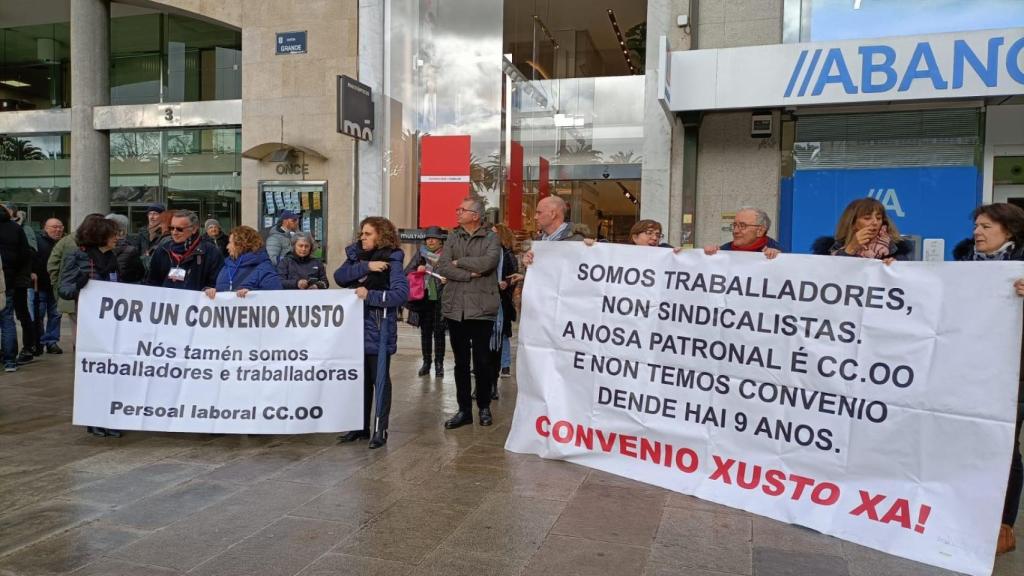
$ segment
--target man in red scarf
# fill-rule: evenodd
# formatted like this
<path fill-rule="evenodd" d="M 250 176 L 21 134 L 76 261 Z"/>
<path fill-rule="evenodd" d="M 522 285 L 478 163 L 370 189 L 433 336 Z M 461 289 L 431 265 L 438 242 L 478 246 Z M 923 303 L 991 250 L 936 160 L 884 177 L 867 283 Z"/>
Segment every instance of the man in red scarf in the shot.
<path fill-rule="evenodd" d="M 720 246 L 710 245 L 704 247 L 705 254 L 710 255 L 716 254 L 720 250 L 756 252 L 763 252 L 768 259 L 772 259 L 781 253 L 781 246 L 778 242 L 767 235 L 771 224 L 769 216 L 762 210 L 754 208 L 743 208 L 735 214 L 732 226 L 733 241 Z"/>
<path fill-rule="evenodd" d="M 163 244 L 155 250 L 151 262 L 146 284 L 153 286 L 199 291 L 215 287 L 218 273 L 224 262 L 222 254 L 218 247 L 207 239 L 206 234 L 199 234 L 197 214 L 187 210 L 180 210 L 175 212 L 170 225 L 171 240 Z"/>

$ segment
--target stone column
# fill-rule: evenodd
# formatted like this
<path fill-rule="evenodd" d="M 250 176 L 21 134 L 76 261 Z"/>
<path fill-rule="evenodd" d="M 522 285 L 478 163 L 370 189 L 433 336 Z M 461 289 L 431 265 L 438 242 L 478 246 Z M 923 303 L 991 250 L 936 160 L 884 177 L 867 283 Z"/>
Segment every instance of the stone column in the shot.
<path fill-rule="evenodd" d="M 356 144 L 358 161 L 354 201 L 357 207 L 354 213 L 353 231 L 358 222 L 367 216 L 388 215 L 387 186 L 388 182 L 384 175 L 384 154 L 387 148 L 388 130 L 388 112 L 389 100 L 384 93 L 385 57 L 384 0 L 359 0 L 358 27 L 359 81 L 371 87 L 375 104 L 375 121 L 374 138 L 372 142 L 360 141 Z"/>
<path fill-rule="evenodd" d="M 68 228 L 76 227 L 87 214 L 95 212 L 108 213 L 110 204 L 109 147 L 109 133 L 93 129 L 93 107 L 109 105 L 110 88 L 109 79 L 110 55 L 110 0 L 70 0 L 71 78 L 72 105 L 71 110 L 71 218 Z"/>

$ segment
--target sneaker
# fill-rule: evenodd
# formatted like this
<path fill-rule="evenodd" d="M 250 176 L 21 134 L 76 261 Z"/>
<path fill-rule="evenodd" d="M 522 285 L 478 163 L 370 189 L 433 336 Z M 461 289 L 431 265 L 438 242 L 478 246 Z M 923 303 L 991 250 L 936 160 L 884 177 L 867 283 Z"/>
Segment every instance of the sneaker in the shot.
<path fill-rule="evenodd" d="M 24 348 L 19 354 L 16 359 L 16 361 L 19 365 L 22 364 L 26 364 L 32 361 L 35 358 L 29 348 Z"/>
<path fill-rule="evenodd" d="M 49 354 L 62 354 L 63 350 L 59 346 L 58 344 L 54 343 L 46 346 L 46 352 Z"/>
<path fill-rule="evenodd" d="M 42 356 L 44 353 L 44 348 L 40 345 L 36 345 L 31 348 L 30 351 L 34 357 Z"/>
<path fill-rule="evenodd" d="M 8 364 L 6 365 L 5 366 L 5 372 L 10 373 L 17 372 L 18 368 L 16 364 Z"/>
<path fill-rule="evenodd" d="M 500 377 L 503 378 L 510 378 L 511 374 L 510 367 L 505 367 L 500 370 Z"/>

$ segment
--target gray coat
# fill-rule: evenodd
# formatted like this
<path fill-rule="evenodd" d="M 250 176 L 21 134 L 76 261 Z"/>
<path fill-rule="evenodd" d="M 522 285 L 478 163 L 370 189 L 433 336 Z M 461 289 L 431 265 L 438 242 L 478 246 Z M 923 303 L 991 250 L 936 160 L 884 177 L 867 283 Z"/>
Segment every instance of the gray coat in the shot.
<path fill-rule="evenodd" d="M 495 320 L 500 305 L 498 281 L 495 276 L 501 250 L 499 238 L 485 225 L 471 234 L 460 227 L 451 232 L 434 272 L 446 277 L 448 282 L 442 294 L 442 313 L 445 318 L 455 321 L 472 320 Z M 478 273 L 480 277 L 473 277 L 472 273 Z"/>
<path fill-rule="evenodd" d="M 284 230 L 279 226 L 275 226 L 270 232 L 266 240 L 266 250 L 272 264 L 277 265 L 282 257 L 291 252 L 291 233 Z"/>

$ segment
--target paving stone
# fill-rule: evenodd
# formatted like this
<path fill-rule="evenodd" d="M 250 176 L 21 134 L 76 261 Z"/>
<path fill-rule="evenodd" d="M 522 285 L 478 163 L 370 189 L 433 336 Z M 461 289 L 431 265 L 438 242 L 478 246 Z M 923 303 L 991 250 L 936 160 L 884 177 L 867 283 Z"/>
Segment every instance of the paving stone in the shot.
<path fill-rule="evenodd" d="M 788 524 L 764 517 L 751 515 L 753 526 L 753 544 L 755 548 L 768 548 L 796 552 L 804 552 L 810 550 L 826 554 L 843 555 L 842 543 L 840 539 L 822 534 L 809 528 Z"/>
<path fill-rule="evenodd" d="M 109 477 L 109 475 L 63 468 L 58 469 L 30 476 L 17 484 L 3 483 L 3 488 L 0 492 L 0 512 L 9 513 L 20 508 L 59 496 L 71 491 L 79 489 Z"/>
<path fill-rule="evenodd" d="M 296 516 L 335 521 L 357 529 L 365 525 L 373 518 L 381 513 L 402 497 L 405 484 L 359 478 L 350 478 L 338 486 L 328 489 L 317 497 L 291 512 L 291 515 Z"/>
<path fill-rule="evenodd" d="M 363 576 L 404 576 L 412 572 L 413 566 L 391 561 L 366 557 L 329 553 L 322 556 L 312 564 L 300 572 L 297 576 L 323 576 L 354 575 Z"/>
<path fill-rule="evenodd" d="M 652 544 L 661 521 L 662 510 L 668 494 L 656 490 L 628 488 L 611 483 L 591 483 L 585 482 L 576 492 L 552 529 L 552 533 L 589 539 L 648 547 Z"/>
<path fill-rule="evenodd" d="M 95 560 L 108 551 L 113 550 L 139 538 L 141 534 L 121 528 L 95 522 L 71 530 L 32 545 L 0 559 L 0 574 L 16 574 L 20 576 L 38 576 L 62 574 L 79 568 Z"/>
<path fill-rule="evenodd" d="M 68 499 L 119 506 L 130 503 L 170 487 L 209 471 L 209 467 L 165 461 L 139 467 L 124 473 L 115 475 L 70 492 L 66 495 Z"/>
<path fill-rule="evenodd" d="M 914 561 L 883 553 L 873 549 L 843 541 L 841 545 L 843 556 L 847 559 L 850 576 L 953 576 L 957 573 Z M 1011 572 L 1016 576 L 1022 572 Z M 993 574 L 999 574 L 997 569 Z"/>
<path fill-rule="evenodd" d="M 436 550 L 419 564 L 412 573 L 413 576 L 519 576 L 523 567 L 522 562 L 491 555 L 441 548 Z"/>
<path fill-rule="evenodd" d="M 413 442 L 407 444 L 388 454 L 383 458 L 357 472 L 356 476 L 361 478 L 399 482 L 418 483 L 436 474 L 446 462 L 450 461 L 458 452 L 458 447 L 453 445 L 434 446 L 430 445 L 423 445 Z"/>
<path fill-rule="evenodd" d="M 23 508 L 10 514 L 0 515 L 0 556 L 49 536 L 95 519 L 105 512 L 104 508 L 96 505 L 58 500 Z"/>
<path fill-rule="evenodd" d="M 271 481 L 265 481 L 240 491 L 222 501 L 212 505 L 181 521 L 149 535 L 112 554 L 117 557 L 129 561 L 187 571 L 218 554 L 274 522 L 283 515 L 316 497 L 323 490 L 318 487 Z"/>
<path fill-rule="evenodd" d="M 512 492 L 519 496 L 557 500 L 569 500 L 585 479 L 589 471 L 587 468 L 565 462 L 537 458 L 522 462 L 509 471 L 509 480 Z"/>
<path fill-rule="evenodd" d="M 432 475 L 419 484 L 409 486 L 405 491 L 404 498 L 426 502 L 467 507 L 476 507 L 485 499 L 491 495 L 500 492 L 509 492 L 509 485 L 506 475 L 497 469 L 479 468 L 460 470 L 447 467 Z"/>
<path fill-rule="evenodd" d="M 175 487 L 121 508 L 107 517 L 108 521 L 137 529 L 152 530 L 168 525 L 227 497 L 241 488 L 237 485 L 196 480 Z"/>
<path fill-rule="evenodd" d="M 754 548 L 754 576 L 804 576 L 810 574 L 817 576 L 849 576 L 848 566 L 845 558 L 837 555 L 787 551 L 762 548 Z"/>
<path fill-rule="evenodd" d="M 310 564 L 329 550 L 348 534 L 343 525 L 320 520 L 286 517 L 277 521 L 189 572 L 192 576 L 279 576 L 295 574 Z"/>
<path fill-rule="evenodd" d="M 386 456 L 385 452 L 378 450 L 369 450 L 364 446 L 335 446 L 337 442 L 332 435 L 330 447 L 273 476 L 274 479 L 286 481 L 327 487 L 339 484 L 369 465 Z"/>
<path fill-rule="evenodd" d="M 109 558 L 102 558 L 70 574 L 74 576 L 177 576 L 183 573 L 174 570 L 132 563 Z"/>
<path fill-rule="evenodd" d="M 652 563 L 658 566 L 666 565 L 747 575 L 752 574 L 752 527 L 750 519 L 732 515 L 677 509 L 665 508 L 649 558 Z"/>
<path fill-rule="evenodd" d="M 546 539 L 541 548 L 528 564 L 523 573 L 524 576 L 548 576 L 556 574 L 560 576 L 616 576 L 642 574 L 646 563 L 647 548 L 636 547 L 564 536 L 552 535 Z"/>
<path fill-rule="evenodd" d="M 418 564 L 460 525 L 469 514 L 470 509 L 449 504 L 435 504 L 403 498 L 394 504 L 371 523 L 357 532 L 334 551 L 347 554 L 372 557 L 412 564 Z"/>
<path fill-rule="evenodd" d="M 235 460 L 217 468 L 206 477 L 207 480 L 240 484 L 251 484 L 279 473 L 283 470 L 302 461 L 324 449 L 318 447 L 295 445 L 276 447 L 272 449 L 265 449 L 252 455 Z"/>
<path fill-rule="evenodd" d="M 525 498 L 503 494 L 497 494 L 490 497 L 466 519 L 452 535 L 442 543 L 442 548 L 452 553 L 469 552 L 491 557 L 501 557 L 524 563 L 535 553 L 566 506 L 565 502 Z"/>

